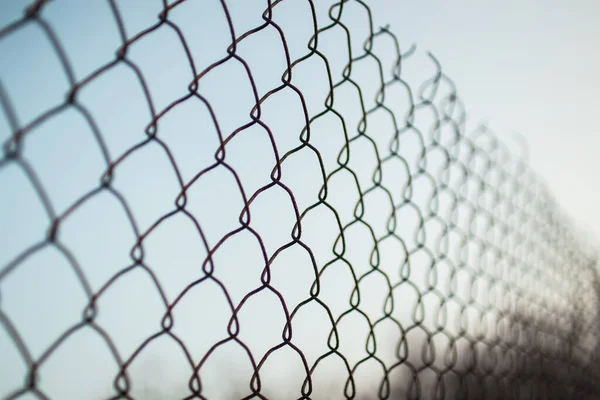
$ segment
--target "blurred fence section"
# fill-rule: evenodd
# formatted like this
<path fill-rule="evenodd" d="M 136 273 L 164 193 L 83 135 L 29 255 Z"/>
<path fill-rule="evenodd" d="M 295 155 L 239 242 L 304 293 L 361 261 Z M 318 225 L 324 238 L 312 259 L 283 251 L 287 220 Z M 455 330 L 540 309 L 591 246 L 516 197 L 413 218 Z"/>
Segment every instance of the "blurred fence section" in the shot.
<path fill-rule="evenodd" d="M 599 285 L 596 252 L 557 206 L 545 185 L 528 167 L 523 151 L 484 126 L 470 126 L 454 84 L 434 56 L 402 46 L 389 27 L 376 25 L 364 1 L 262 0 L 29 1 L 10 0 L 0 4 L 0 284 L 0 397 L 8 399 L 537 399 L 596 398 L 600 397 Z"/>

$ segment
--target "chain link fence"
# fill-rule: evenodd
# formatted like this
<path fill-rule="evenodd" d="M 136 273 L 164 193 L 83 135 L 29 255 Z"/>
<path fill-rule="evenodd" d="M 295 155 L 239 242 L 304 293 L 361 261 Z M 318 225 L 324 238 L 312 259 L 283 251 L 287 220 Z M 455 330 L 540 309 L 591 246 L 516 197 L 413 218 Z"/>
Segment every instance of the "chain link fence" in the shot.
<path fill-rule="evenodd" d="M 0 397 L 8 399 L 252 399 L 555 399 L 600 397 L 599 284 L 595 247 L 573 226 L 519 150 L 485 126 L 470 127 L 454 84 L 433 55 L 402 48 L 389 26 L 375 26 L 366 2 L 181 0 L 4 2 L 0 25 L 0 187 L 0 327 Z"/>

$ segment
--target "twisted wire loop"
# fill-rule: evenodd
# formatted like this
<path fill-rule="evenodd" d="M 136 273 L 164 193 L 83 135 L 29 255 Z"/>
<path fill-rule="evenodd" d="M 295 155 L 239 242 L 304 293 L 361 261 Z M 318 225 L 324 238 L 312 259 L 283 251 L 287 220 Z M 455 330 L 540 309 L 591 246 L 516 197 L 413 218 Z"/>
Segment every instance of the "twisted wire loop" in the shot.
<path fill-rule="evenodd" d="M 0 160 L 4 238 L 28 232 L 33 239 L 21 248 L 6 248 L 0 269 L 0 303 L 1 347 L 19 360 L 8 366 L 22 372 L 17 380 L 0 385 L 4 399 L 77 398 L 78 372 L 51 362 L 62 351 L 67 358 L 82 358 L 82 369 L 100 370 L 94 355 L 107 354 L 114 368 L 105 386 L 87 397 L 119 399 L 150 398 L 132 372 L 137 361 L 159 341 L 166 340 L 182 366 L 176 378 L 184 383 L 178 392 L 162 392 L 161 398 L 292 398 L 467 399 L 600 398 L 599 285 L 595 250 L 574 227 L 524 159 L 486 126 L 468 130 L 465 110 L 454 85 L 433 55 L 420 64 L 414 46 L 404 53 L 389 26 L 375 28 L 369 6 L 361 0 L 343 0 L 327 6 L 310 0 L 270 0 L 257 2 L 166 0 L 138 4 L 137 14 L 153 13 L 148 26 L 131 27 L 123 0 L 104 1 L 117 45 L 112 56 L 83 75 L 72 60 L 89 56 L 69 53 L 58 32 L 69 18 L 51 20 L 52 9 L 62 3 L 38 0 L 0 28 L 0 45 L 35 27 L 40 42 L 65 75 L 64 98 L 29 116 L 15 99 L 14 81 L 27 86 L 28 74 L 0 76 L 3 153 Z M 28 154 L 41 129 L 67 114 L 80 120 L 81 134 L 90 137 L 103 165 L 87 189 L 58 202 L 54 190 L 70 183 L 49 179 L 39 167 L 40 153 Z M 129 253 L 124 264 L 110 265 L 105 253 L 94 268 L 111 272 L 98 284 L 97 271 L 82 261 L 81 248 L 67 242 L 66 226 L 99 199 L 120 209 L 121 223 L 113 227 L 98 214 L 92 218 L 118 237 Z M 86 90 L 119 71 L 118 83 L 105 89 L 117 92 L 109 101 L 119 101 L 118 85 L 137 85 L 136 95 L 126 100 L 127 110 L 113 109 L 106 115 L 118 122 L 138 106 L 144 108 L 144 126 L 124 126 L 134 140 L 117 150 L 112 144 L 120 133 L 105 129 L 101 111 L 86 100 Z M 155 88 L 161 79 L 151 78 L 135 55 L 136 48 L 155 35 L 168 35 L 181 58 L 165 61 L 178 65 L 178 84 L 162 91 L 177 95 L 165 100 Z M 62 330 L 53 329 L 61 309 L 43 309 L 45 288 L 55 279 L 38 271 L 63 264 L 85 300 L 62 305 L 78 314 Z M 211 47 L 196 47 L 196 42 L 214 39 L 187 33 L 183 17 L 201 18 L 201 10 L 218 13 L 226 44 L 213 59 Z M 164 246 L 177 248 L 179 242 L 191 244 L 197 257 L 169 256 L 166 276 L 151 257 L 153 237 L 175 219 L 183 226 Z M 118 183 L 131 159 L 154 157 L 146 170 L 137 169 L 131 184 L 152 173 L 157 186 L 138 203 Z M 144 299 L 140 309 L 155 307 L 150 332 L 125 346 L 122 342 L 145 315 L 113 315 L 142 295 L 141 284 L 152 286 L 152 301 Z M 196 161 L 211 153 L 205 164 L 183 162 L 165 126 L 186 107 L 195 110 L 178 126 Z M 247 83 L 235 88 L 224 109 L 206 86 L 217 75 L 217 89 L 225 91 L 233 70 Z M 309 32 L 299 50 L 291 44 L 290 20 Z M 34 231 L 32 222 L 6 218 L 19 209 L 44 223 L 45 232 Z M 170 283 L 179 279 L 178 263 L 191 263 L 193 272 L 173 292 Z M 273 361 L 277 370 L 294 369 L 297 375 L 284 382 L 272 382 Z M 95 338 L 89 345 L 65 351 L 83 330 Z M 125 285 L 127 294 L 113 307 L 102 305 L 115 289 Z M 250 46 L 268 68 L 269 86 L 246 49 Z M 425 78 L 414 84 L 405 75 L 412 61 Z M 43 314 L 28 313 L 12 297 L 40 305 Z M 58 149 L 60 132 L 50 131 L 44 152 Z M 240 124 L 231 111 L 242 99 L 247 99 Z M 234 383 L 235 362 L 250 368 Z M 31 284 L 40 289 L 23 300 L 17 295 Z M 56 160 L 77 171 L 86 161 Z M 156 205 L 160 210 L 151 219 L 139 217 Z M 244 332 L 256 323 L 259 340 Z M 212 363 L 219 353 L 229 366 Z M 92 24 L 95 16 L 83 13 L 84 23 Z M 8 60 L 11 71 L 26 65 Z M 151 57 L 164 58 L 160 49 L 153 48 Z M 22 191 L 10 178 L 28 184 Z M 51 386 L 62 375 L 63 387 Z M 56 282 L 58 292 L 71 290 Z M 251 161 L 239 164 L 240 153 Z M 93 228 L 83 225 L 80 235 Z M 258 257 L 259 268 L 249 266 Z"/>

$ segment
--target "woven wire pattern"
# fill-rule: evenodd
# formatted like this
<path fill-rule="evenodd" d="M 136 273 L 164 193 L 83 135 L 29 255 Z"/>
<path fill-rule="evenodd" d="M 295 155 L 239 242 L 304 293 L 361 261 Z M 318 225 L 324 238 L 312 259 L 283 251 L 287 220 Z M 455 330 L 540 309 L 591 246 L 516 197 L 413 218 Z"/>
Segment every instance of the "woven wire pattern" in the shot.
<path fill-rule="evenodd" d="M 245 31 L 236 25 L 232 13 L 254 8 L 225 0 L 211 2 L 225 20 L 229 43 L 222 56 L 207 61 L 193 46 L 196 36 L 187 34 L 178 21 L 201 2 L 188 0 L 153 2 L 154 22 L 136 31 L 127 25 L 120 0 L 105 1 L 120 41 L 113 57 L 79 77 L 47 11 L 60 2 L 40 1 L 30 4 L 18 18 L 0 28 L 0 43 L 9 41 L 21 30 L 35 26 L 60 65 L 68 82 L 63 99 L 24 120 L 6 80 L 0 74 L 0 109 L 7 128 L 0 163 L 0 176 L 17 169 L 42 207 L 47 221 L 45 232 L 0 266 L 0 315 L 4 344 L 16 351 L 25 366 L 22 381 L 2 395 L 6 398 L 58 398 L 44 389 L 44 366 L 82 330 L 92 330 L 116 365 L 111 394 L 98 393 L 99 398 L 125 399 L 144 398 L 131 376 L 131 366 L 153 342 L 167 338 L 187 362 L 185 394 L 165 394 L 164 398 L 208 399 L 222 398 L 207 390 L 211 357 L 227 344 L 239 348 L 253 371 L 230 398 L 282 398 L 269 387 L 266 365 L 282 351 L 292 352 L 300 366 L 301 378 L 287 386 L 292 399 L 337 398 L 422 399 L 599 398 L 600 343 L 597 336 L 600 299 L 596 253 L 572 225 L 526 161 L 485 125 L 468 131 L 465 110 L 454 85 L 433 55 L 428 56 L 429 77 L 416 87 L 405 80 L 403 70 L 415 56 L 415 47 L 403 51 L 389 26 L 375 27 L 368 4 L 358 0 L 336 2 L 322 15 L 314 1 L 261 1 L 260 23 Z M 52 339 L 42 351 L 33 352 L 13 314 L 6 310 L 12 278 L 32 257 L 51 248 L 64 260 L 86 297 L 77 321 Z M 83 120 L 103 160 L 103 170 L 86 191 L 70 198 L 67 206 L 58 208 L 48 186 L 26 151 L 37 130 L 66 113 L 74 113 Z M 117 271 L 100 285 L 91 285 L 87 267 L 78 260 L 77 249 L 63 242 L 62 231 L 69 220 L 99 197 L 108 198 L 120 207 L 127 223 L 114 228 L 133 232 L 127 265 L 112 266 Z M 126 352 L 119 349 L 116 336 L 100 322 L 103 298 L 123 279 L 143 277 L 155 288 L 161 309 L 152 332 Z M 138 96 L 129 100 L 142 104 L 150 118 L 133 133 L 137 141 L 116 153 L 107 143 L 113 132 L 104 130 L 95 110 L 80 99 L 88 87 L 119 68 L 139 87 Z M 115 183 L 125 163 L 151 148 L 160 154 L 176 188 L 167 206 L 151 221 L 140 223 L 136 209 Z M 163 225 L 176 218 L 184 219 L 204 256 L 194 261 L 196 277 L 170 294 L 148 256 L 148 241 Z M 159 32 L 167 32 L 180 49 L 188 73 L 169 101 L 156 101 L 152 82 L 131 55 L 138 45 Z M 202 352 L 194 351 L 176 328 L 193 314 L 177 314 L 177 309 L 193 292 L 211 289 L 224 299 L 222 335 Z M 193 134 L 210 137 L 212 162 L 192 170 L 180 162 L 163 128 L 165 121 L 187 103 L 204 111 L 211 123 L 193 128 Z M 226 65 L 233 65 L 245 74 L 248 84 L 237 89 L 252 100 L 244 123 L 229 130 L 229 121 L 203 92 L 202 84 Z M 238 207 L 216 235 L 192 206 L 193 190 L 212 176 L 234 183 Z M 259 353 L 244 338 L 243 308 L 259 296 L 272 296 L 283 317 L 283 324 L 263 326 L 280 338 Z M 276 85 L 265 89 L 256 82 L 256 66 L 249 63 L 239 48 L 265 32 L 278 37 L 285 62 Z M 262 264 L 255 272 L 256 285 L 236 299 L 230 286 L 242 264 L 226 265 L 216 257 L 236 250 L 229 245 L 243 235 L 259 253 Z M 249 156 L 274 161 L 259 185 L 249 185 L 242 174 L 249 165 L 235 166 L 232 144 L 248 135 L 267 142 L 268 152 Z M 302 54 L 292 54 L 278 12 L 287 4 L 309 16 L 311 34 Z M 273 192 L 283 199 L 289 218 L 280 217 L 274 205 L 271 224 L 287 234 L 274 242 L 256 227 L 256 204 Z M 325 315 L 326 333 L 315 356 L 296 341 L 301 313 Z M 311 285 L 298 289 L 301 296 L 294 301 L 279 283 L 287 273 L 285 254 L 302 257 L 301 270 L 310 277 Z M 295 105 L 285 112 L 300 114 L 301 125 L 284 132 L 269 120 L 268 104 L 282 101 L 284 93 Z M 294 80 L 303 68 L 326 77 L 319 102 Z M 324 363 L 337 361 L 343 386 L 318 392 Z M 342 276 L 349 283 L 347 297 L 334 307 L 325 293 Z M 293 187 L 288 170 L 297 159 L 308 177 L 318 178 L 312 185 Z M 326 55 L 327 46 L 342 48 L 348 57 L 340 62 Z M 366 369 L 377 371 L 369 386 L 357 377 Z M 357 32 L 345 15 L 360 15 L 363 31 Z M 361 347 L 361 357 L 350 356 L 341 342 Z M 327 219 L 336 228 L 333 237 L 318 231 Z M 1 227 L 4 237 L 28 227 L 8 225 Z M 359 318 L 362 330 L 344 325 L 351 318 Z M 276 56 L 268 46 L 262 56 L 266 64 Z M 361 67 L 368 69 L 369 84 L 361 83 Z M 350 114 L 343 102 L 352 101 L 357 105 Z M 379 300 L 375 309 L 367 305 L 370 297 Z M 378 282 L 376 293 L 368 288 L 371 281 Z M 239 247 L 239 257 L 244 258 L 247 247 Z M 333 158 L 325 148 L 335 146 Z M 381 343 L 391 341 L 390 352 Z M 4 185 L 3 198 L 12 188 Z M 136 324 L 133 316 L 123 324 Z"/>

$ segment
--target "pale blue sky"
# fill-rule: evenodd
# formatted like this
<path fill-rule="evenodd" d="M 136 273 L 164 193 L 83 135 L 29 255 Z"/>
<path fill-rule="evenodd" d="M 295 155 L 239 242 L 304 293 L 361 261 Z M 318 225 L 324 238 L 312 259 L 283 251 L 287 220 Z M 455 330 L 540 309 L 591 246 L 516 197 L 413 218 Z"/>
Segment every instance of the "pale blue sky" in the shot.
<path fill-rule="evenodd" d="M 387 20 L 405 45 L 415 42 L 423 49 L 431 50 L 439 59 L 448 75 L 456 82 L 460 95 L 465 102 L 472 124 L 485 119 L 491 128 L 510 142 L 514 131 L 520 134 L 528 141 L 531 166 L 548 182 L 551 190 L 567 213 L 600 238 L 600 191 L 596 184 L 600 163 L 597 156 L 600 146 L 596 114 L 600 104 L 600 78 L 597 72 L 600 68 L 600 57 L 596 51 L 600 43 L 600 27 L 597 23 L 600 4 L 594 0 L 562 1 L 519 1 L 487 2 L 463 0 L 457 2 L 400 0 L 374 2 L 372 9 L 376 19 Z"/>

